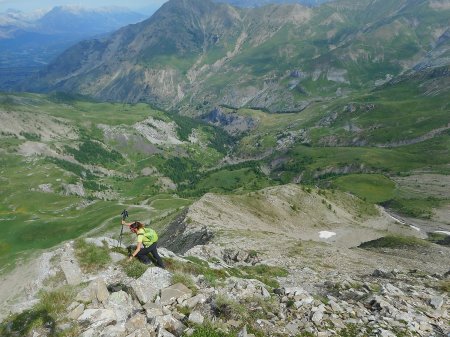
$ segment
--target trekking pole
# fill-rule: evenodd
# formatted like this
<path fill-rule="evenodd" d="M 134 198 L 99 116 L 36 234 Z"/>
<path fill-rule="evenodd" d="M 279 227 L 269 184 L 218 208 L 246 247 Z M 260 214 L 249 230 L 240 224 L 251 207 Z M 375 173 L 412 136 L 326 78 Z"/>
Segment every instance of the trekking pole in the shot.
<path fill-rule="evenodd" d="M 121 214 L 122 216 L 122 221 L 124 221 L 128 216 L 128 212 L 125 208 L 125 210 L 123 210 Z M 123 225 L 121 222 L 121 230 L 119 238 L 119 248 L 121 245 L 123 234 Z"/>

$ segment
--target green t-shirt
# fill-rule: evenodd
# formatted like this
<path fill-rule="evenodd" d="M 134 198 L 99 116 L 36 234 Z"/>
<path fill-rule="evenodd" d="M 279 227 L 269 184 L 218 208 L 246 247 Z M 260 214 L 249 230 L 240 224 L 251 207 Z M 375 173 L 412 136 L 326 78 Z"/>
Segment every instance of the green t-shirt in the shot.
<path fill-rule="evenodd" d="M 153 229 L 147 228 L 142 228 L 137 231 L 138 241 L 138 243 L 142 243 L 145 247 L 148 247 L 154 243 L 157 242 L 158 238 L 157 234 Z"/>

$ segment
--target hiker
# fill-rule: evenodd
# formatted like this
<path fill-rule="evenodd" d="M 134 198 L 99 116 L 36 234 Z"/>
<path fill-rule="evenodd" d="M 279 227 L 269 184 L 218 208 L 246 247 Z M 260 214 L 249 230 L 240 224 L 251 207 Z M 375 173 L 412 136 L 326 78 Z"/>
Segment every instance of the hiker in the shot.
<path fill-rule="evenodd" d="M 134 232 L 137 236 L 137 246 L 129 246 L 128 248 L 130 255 L 129 260 L 131 261 L 133 257 L 137 257 L 142 263 L 149 264 L 152 262 L 147 254 L 151 253 L 159 267 L 164 269 L 165 267 L 163 262 L 157 251 L 157 247 L 158 235 L 154 230 L 149 228 L 145 228 L 143 223 L 137 221 L 132 223 L 127 223 L 122 219 L 122 225 L 128 226 L 132 232 Z M 134 252 L 130 252 L 134 249 Z"/>

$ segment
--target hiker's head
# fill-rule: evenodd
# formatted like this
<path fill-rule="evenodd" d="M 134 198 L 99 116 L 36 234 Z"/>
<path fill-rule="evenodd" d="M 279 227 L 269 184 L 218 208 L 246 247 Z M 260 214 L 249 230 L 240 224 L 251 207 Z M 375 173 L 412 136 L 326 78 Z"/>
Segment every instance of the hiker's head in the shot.
<path fill-rule="evenodd" d="M 136 222 L 132 223 L 130 227 L 131 231 L 135 232 L 136 234 L 137 230 L 138 230 L 144 227 L 144 224 L 138 221 L 134 221 Z"/>

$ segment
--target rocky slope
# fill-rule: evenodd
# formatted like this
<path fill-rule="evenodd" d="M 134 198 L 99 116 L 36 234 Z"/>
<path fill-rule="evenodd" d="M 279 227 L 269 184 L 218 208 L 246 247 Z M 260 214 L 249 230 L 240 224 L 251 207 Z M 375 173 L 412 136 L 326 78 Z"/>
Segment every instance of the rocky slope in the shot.
<path fill-rule="evenodd" d="M 30 310 L 8 318 L 0 328 L 3 336 L 16 336 L 19 330 L 22 336 L 46 336 L 59 334 L 66 336 L 199 336 L 202 331 L 211 337 L 220 330 L 228 336 L 400 336 L 447 336 L 449 319 L 449 298 L 439 287 L 449 282 L 449 275 L 406 269 L 402 266 L 394 270 L 368 269 L 356 274 L 344 274 L 337 271 L 337 265 L 325 271 L 323 267 L 310 268 L 264 253 L 260 256 L 251 251 L 235 250 L 213 245 L 193 247 L 181 257 L 161 248 L 169 270 L 151 267 L 138 277 L 127 277 L 123 263 L 111 265 L 99 273 L 82 273 L 73 251 L 73 245 L 70 243 L 51 253 L 51 262 L 45 270 L 54 277 L 32 282 L 41 289 L 47 289 L 48 294 L 59 294 L 55 301 L 65 301 L 65 306 L 57 313 L 48 312 L 44 315 L 36 311 L 42 301 L 28 302 L 34 297 L 36 289 L 27 288 L 28 307 L 35 303 Z M 281 266 L 288 266 L 287 273 L 269 282 L 270 277 L 249 276 L 248 271 L 261 269 L 268 273 Z M 22 292 L 14 301 L 19 312 L 24 308 L 19 306 L 24 294 L 19 282 L 17 288 Z M 87 239 L 101 246 L 103 238 Z M 111 253 L 116 260 L 124 259 L 123 254 Z M 213 281 L 210 275 L 220 275 L 220 280 Z M 116 247 L 118 243 L 108 239 L 109 245 Z M 16 326 L 19 319 L 27 323 L 21 326 Z M 295 277 L 297 272 L 303 277 Z"/>

